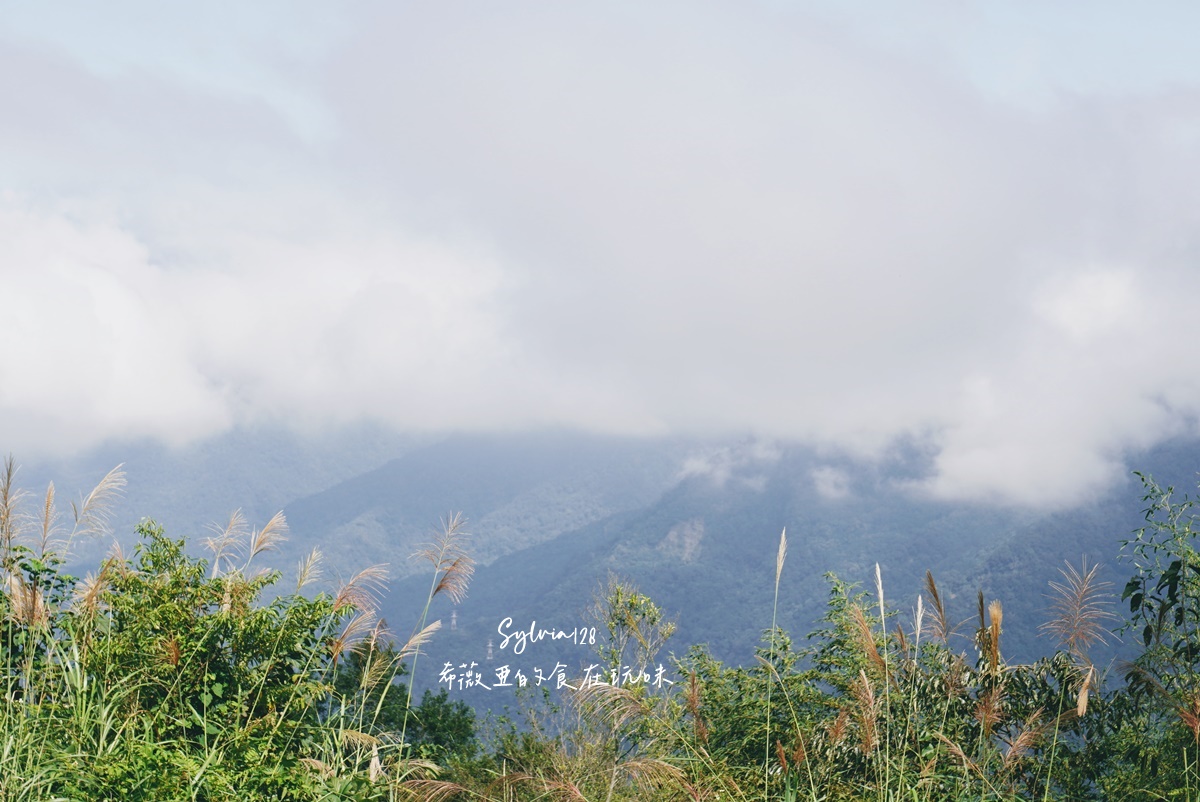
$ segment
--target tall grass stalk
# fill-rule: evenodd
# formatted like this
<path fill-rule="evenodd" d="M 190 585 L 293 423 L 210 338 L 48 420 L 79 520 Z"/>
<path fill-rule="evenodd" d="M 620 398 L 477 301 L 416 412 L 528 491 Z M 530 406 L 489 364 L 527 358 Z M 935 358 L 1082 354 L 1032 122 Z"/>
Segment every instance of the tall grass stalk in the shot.
<path fill-rule="evenodd" d="M 914 638 L 911 661 L 911 673 L 909 678 L 908 689 L 910 700 L 902 741 L 902 755 L 911 739 L 916 739 L 919 733 L 918 727 L 923 723 L 920 719 L 920 714 L 917 701 L 917 688 L 920 671 L 920 657 L 921 635 L 924 623 L 924 605 L 922 596 L 918 594 L 914 622 Z M 902 757 L 900 782 L 903 786 L 904 778 L 904 771 L 907 765 Z"/>
<path fill-rule="evenodd" d="M 777 554 L 774 589 L 774 595 L 770 633 L 770 643 L 768 680 L 766 706 L 766 738 L 764 764 L 764 801 L 769 797 L 769 772 L 771 756 L 771 740 L 772 690 L 774 683 L 773 675 L 775 660 L 775 632 L 777 617 L 777 606 L 781 575 L 786 556 L 787 544 L 785 527 L 781 533 Z"/>
<path fill-rule="evenodd" d="M 769 664 L 768 669 L 775 682 L 779 683 L 794 727 L 803 746 L 803 739 L 801 733 L 801 725 L 800 718 L 788 689 L 782 678 L 778 673 L 773 665 Z M 812 769 L 812 761 L 806 746 L 804 762 L 807 778 L 809 783 L 811 798 L 814 802 L 819 799 Z"/>
<path fill-rule="evenodd" d="M 890 693 L 891 678 L 890 671 L 886 612 L 880 564 L 875 563 L 875 578 L 880 617 L 880 624 L 883 650 L 882 654 L 884 673 L 883 681 L 884 687 L 884 706 L 885 712 L 881 736 L 884 744 L 885 760 L 883 789 L 890 787 L 891 758 L 890 741 L 890 720 L 891 716 Z M 883 790 L 879 796 L 883 799 Z"/>
<path fill-rule="evenodd" d="M 444 521 L 442 530 L 435 541 L 419 550 L 416 555 L 430 562 L 434 569 L 429 592 L 413 635 L 402 651 L 411 650 L 412 662 L 412 674 L 407 688 L 404 718 L 400 735 L 402 749 L 405 742 L 410 715 L 415 674 L 421 643 L 435 627 L 427 624 L 429 611 L 435 597 L 445 592 L 454 604 L 461 602 L 465 597 L 469 581 L 474 571 L 474 563 L 461 542 L 466 537 L 465 520 L 461 513 L 454 513 Z"/>

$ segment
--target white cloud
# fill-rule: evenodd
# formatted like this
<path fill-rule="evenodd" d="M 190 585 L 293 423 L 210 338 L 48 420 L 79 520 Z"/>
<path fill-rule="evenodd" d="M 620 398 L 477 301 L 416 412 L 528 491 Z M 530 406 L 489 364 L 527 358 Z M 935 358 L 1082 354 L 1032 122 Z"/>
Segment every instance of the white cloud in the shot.
<path fill-rule="evenodd" d="M 844 470 L 831 466 L 821 466 L 813 469 L 810 473 L 814 486 L 819 495 L 827 499 L 835 500 L 844 499 L 850 495 L 850 477 Z"/>
<path fill-rule="evenodd" d="M 1056 277 L 1051 286 L 1035 300 L 1035 308 L 1046 319 L 1062 330 L 1073 340 L 1081 343 L 1108 332 L 1119 330 L 1124 337 L 1134 335 L 1137 321 L 1153 311 L 1139 299 L 1135 275 L 1130 271 L 1090 271 L 1072 276 L 1067 275 Z"/>
<path fill-rule="evenodd" d="M 34 451 L 70 449 L 115 436 L 156 436 L 176 443 L 219 430 L 230 423 L 220 397 L 190 361 L 186 342 L 190 332 L 161 300 L 164 295 L 163 278 L 147 263 L 145 251 L 136 240 L 112 225 L 79 223 L 62 216 L 29 211 L 10 200 L 0 205 L 0 239 L 6 252 L 0 266 L 8 344 L 0 353 L 0 420 L 9 448 Z"/>
<path fill-rule="evenodd" d="M 141 24 L 132 4 L 93 34 L 50 13 L 19 16 L 0 29 L 0 147 L 16 156 L 0 166 L 4 295 L 15 348 L 0 356 L 0 431 L 7 449 L 24 451 L 85 445 L 109 436 L 192 439 L 241 421 L 280 420 L 307 427 L 367 417 L 414 428 L 576 427 L 617 432 L 751 433 L 879 454 L 895 437 L 936 432 L 936 472 L 921 488 L 939 495 L 1052 504 L 1077 500 L 1116 475 L 1120 454 L 1184 431 L 1200 406 L 1186 299 L 1197 296 L 1200 75 L 1162 61 L 1140 81 L 1107 93 L 1101 59 L 1089 76 L 1046 65 L 1057 22 L 1029 41 L 1032 75 L 997 90 L 1017 28 L 1001 26 L 966 60 L 975 11 L 941 9 L 935 25 L 907 21 L 885 37 L 857 17 L 803 6 L 670 4 L 578 11 L 566 6 L 360 6 L 332 16 L 305 5 L 277 32 L 267 12 L 228 17 L 226 28 L 164 11 Z M 692 467 L 717 479 L 742 468 L 714 457 Z M 1037 103 L 1010 102 L 1026 83 L 1037 84 Z"/>
<path fill-rule="evenodd" d="M 924 486 L 942 497 L 980 497 L 1056 506 L 1088 498 L 1117 480 L 1124 470 L 1120 457 L 1127 449 L 1148 447 L 1174 435 L 1194 434 L 1194 423 L 1200 410 L 1200 390 L 1189 354 L 1177 346 L 1185 341 L 1191 296 L 1200 289 L 1200 282 L 1188 273 L 1146 269 L 1138 273 L 1085 271 L 1057 279 L 1033 297 L 1030 305 L 1044 325 L 1030 325 L 1006 358 L 964 380 L 957 410 L 947 415 L 936 460 L 937 475 Z"/>
<path fill-rule="evenodd" d="M 782 452 L 777 444 L 763 440 L 753 440 L 733 446 L 718 446 L 696 451 L 685 459 L 680 472 L 680 478 L 696 476 L 706 478 L 719 487 L 723 487 L 734 478 L 739 484 L 756 492 L 762 492 L 766 486 L 766 476 L 761 470 L 778 462 L 782 456 Z"/>

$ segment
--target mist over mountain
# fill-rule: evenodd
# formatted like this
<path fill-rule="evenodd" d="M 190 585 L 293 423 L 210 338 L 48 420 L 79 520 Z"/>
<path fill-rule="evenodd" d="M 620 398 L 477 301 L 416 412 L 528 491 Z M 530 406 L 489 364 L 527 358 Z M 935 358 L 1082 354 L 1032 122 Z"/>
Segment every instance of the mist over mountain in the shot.
<path fill-rule="evenodd" d="M 1049 582 L 1060 579 L 1064 563 L 1101 565 L 1101 576 L 1118 594 L 1126 574 L 1117 559 L 1121 541 L 1141 522 L 1140 489 L 1134 478 L 1088 505 L 1054 512 L 923 499 L 913 493 L 905 477 L 906 466 L 831 461 L 802 446 L 743 445 L 709 450 L 715 470 L 697 470 L 698 456 L 692 456 L 674 484 L 650 504 L 612 516 L 500 558 L 477 571 L 468 599 L 456 611 L 457 628 L 431 644 L 429 672 L 444 662 L 483 661 L 487 640 L 499 643 L 498 623 L 509 616 L 520 626 L 570 627 L 583 620 L 592 595 L 611 573 L 635 584 L 677 620 L 678 630 L 667 649 L 678 655 L 694 644 L 705 644 L 721 660 L 749 664 L 762 633 L 770 625 L 774 570 L 780 531 L 787 527 L 788 551 L 780 589 L 778 623 L 801 645 L 825 612 L 830 586 L 827 571 L 873 592 L 875 564 L 880 565 L 888 602 L 902 613 L 896 622 L 911 630 L 913 610 L 927 570 L 932 572 L 964 637 L 974 633 L 978 594 L 1001 601 L 1005 611 L 1005 654 L 1014 661 L 1029 661 L 1057 646 L 1038 631 L 1050 614 Z M 1190 466 L 1200 452 L 1193 441 L 1137 455 L 1138 467 L 1184 490 L 1194 483 Z M 395 586 L 389 601 L 396 621 L 422 601 L 429 580 L 416 576 Z M 570 660 L 576 650 L 545 644 L 540 649 L 545 661 Z M 1113 639 L 1097 656 L 1106 662 L 1121 646 Z M 435 611 L 446 622 L 452 610 L 445 603 Z M 959 647 L 972 650 L 965 637 Z"/>
<path fill-rule="evenodd" d="M 201 555 L 200 540 L 239 507 L 252 525 L 259 526 L 282 508 L 292 528 L 287 542 L 264 562 L 282 571 L 281 588 L 291 587 L 299 559 L 314 549 L 322 552 L 327 588 L 372 564 L 387 563 L 392 581 L 382 601 L 384 616 L 400 641 L 414 628 L 430 588 L 430 565 L 412 557 L 453 512 L 463 513 L 477 569 L 465 601 L 456 608 L 437 598 L 429 617 L 444 622 L 417 674 L 418 687 L 434 685 L 444 662 L 486 662 L 487 643 L 499 644 L 498 624 L 583 627 L 591 597 L 611 575 L 633 584 L 659 604 L 679 626 L 662 657 L 701 643 L 723 660 L 746 665 L 770 620 L 776 551 L 781 531 L 787 529 L 788 553 L 780 587 L 778 622 L 800 645 L 825 612 L 829 589 L 826 572 L 870 589 L 879 563 L 888 600 L 907 628 L 927 570 L 931 571 L 964 634 L 974 631 L 978 592 L 1005 605 L 1005 652 L 1011 660 L 1030 660 L 1056 644 L 1037 634 L 1051 604 L 1046 593 L 1066 561 L 1102 565 L 1101 575 L 1118 593 L 1128 571 L 1117 561 L 1120 544 L 1141 522 L 1140 486 L 1133 476 L 1083 505 L 1051 510 L 931 499 L 918 491 L 928 454 L 913 443 L 872 462 L 797 444 L 751 439 L 726 442 L 605 437 L 572 433 L 403 437 L 365 428 L 314 438 L 250 429 L 175 451 L 151 444 L 110 446 L 75 460 L 25 466 L 22 485 L 36 492 L 51 478 L 64 493 L 82 493 L 117 462 L 124 462 L 130 486 L 113 519 L 115 535 L 129 548 L 137 519 L 154 517 Z M 1194 488 L 1200 442 L 1181 439 L 1127 457 L 1127 464 L 1183 491 Z M 529 656 L 582 668 L 589 650 L 543 643 Z M 92 568 L 109 546 L 101 540 L 75 544 L 80 569 Z M 1118 654 L 1115 642 L 1102 655 Z"/>
<path fill-rule="evenodd" d="M 424 570 L 408 558 L 432 537 L 440 522 L 457 512 L 468 517 L 475 561 L 486 566 L 501 556 L 527 549 L 626 510 L 637 509 L 655 502 L 674 483 L 687 453 L 695 447 L 685 442 L 596 437 L 562 433 L 515 436 L 484 435 L 451 437 L 412 451 L 373 470 L 286 505 L 295 548 L 322 548 L 344 571 L 375 562 L 387 562 L 396 578 Z"/>

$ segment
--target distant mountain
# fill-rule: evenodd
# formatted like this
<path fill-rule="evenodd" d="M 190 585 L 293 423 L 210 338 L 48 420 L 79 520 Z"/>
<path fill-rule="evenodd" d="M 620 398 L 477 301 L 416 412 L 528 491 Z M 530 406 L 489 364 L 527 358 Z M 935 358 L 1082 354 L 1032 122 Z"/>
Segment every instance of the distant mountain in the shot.
<path fill-rule="evenodd" d="M 930 500 L 913 493 L 911 482 L 930 471 L 929 454 L 916 447 L 900 448 L 882 462 L 855 461 L 794 444 L 612 438 L 565 433 L 404 437 L 364 427 L 307 439 L 280 431 L 244 430 L 178 451 L 148 444 L 112 446 L 79 459 L 28 466 L 23 485 L 36 491 L 53 477 L 63 499 L 85 491 L 117 462 L 125 462 L 131 485 L 114 523 L 127 540 L 141 515 L 158 518 L 174 536 L 203 537 L 206 523 L 225 520 L 237 506 L 258 526 L 283 507 L 293 532 L 284 552 L 270 557 L 291 582 L 297 560 L 314 547 L 324 552 L 331 581 L 374 563 L 388 562 L 395 579 L 384 603 L 386 617 L 402 639 L 416 622 L 430 585 L 427 567 L 409 558 L 449 513 L 463 512 L 479 566 L 466 601 L 455 611 L 443 600 L 431 612 L 445 623 L 418 672 L 418 683 L 434 684 L 443 662 L 485 661 L 486 647 L 502 619 L 577 627 L 595 589 L 611 574 L 630 579 L 679 621 L 670 651 L 705 642 L 720 659 L 748 664 L 762 632 L 770 623 L 775 559 L 780 531 L 788 528 L 788 554 L 780 590 L 778 622 L 800 642 L 824 614 L 829 589 L 825 571 L 872 590 L 878 562 L 889 602 L 900 611 L 912 609 L 927 569 L 933 572 L 954 616 L 971 632 L 979 591 L 1005 605 L 1003 649 L 1010 659 L 1027 660 L 1054 647 L 1037 629 L 1046 618 L 1048 584 L 1066 561 L 1104 564 L 1103 575 L 1119 593 L 1128 569 L 1116 562 L 1121 540 L 1141 523 L 1140 488 L 1134 477 L 1077 508 L 1050 512 Z M 1129 457 L 1128 464 L 1184 491 L 1195 489 L 1200 440 L 1178 440 Z M 579 649 L 539 646 L 539 656 L 584 662 Z M 93 565 L 103 544 L 82 544 L 82 562 Z"/>
<path fill-rule="evenodd" d="M 187 536 L 194 546 L 200 537 L 209 536 L 208 526 L 227 522 L 233 510 L 241 509 L 251 524 L 261 526 L 288 503 L 375 468 L 422 444 L 426 438 L 402 435 L 374 426 L 353 426 L 306 436 L 275 428 L 242 428 L 178 449 L 150 441 L 113 443 L 68 459 L 23 460 L 20 454 L 14 456 L 21 465 L 18 477 L 20 485 L 39 497 L 53 480 L 61 508 L 69 514 L 69 504 L 91 490 L 112 468 L 122 464 L 128 480 L 124 496 L 113 508 L 112 530 L 124 543 L 131 543 L 135 525 L 144 517 L 156 519 L 175 537 Z M 76 551 L 81 565 L 91 566 L 108 550 L 110 542 L 77 542 Z"/>
<path fill-rule="evenodd" d="M 467 517 L 476 562 L 486 565 L 506 554 L 524 550 L 620 512 L 650 505 L 676 481 L 688 445 L 676 442 L 592 437 L 570 434 L 516 436 L 456 436 L 414 450 L 379 467 L 285 506 L 292 530 L 291 550 L 321 549 L 343 575 L 376 562 L 387 562 L 396 578 L 423 570 L 410 556 L 433 538 L 440 521 L 459 511 Z"/>
<path fill-rule="evenodd" d="M 1131 480 L 1088 505 L 1073 510 L 1048 513 L 914 498 L 895 467 L 827 462 L 805 447 L 783 447 L 755 456 L 756 445 L 721 449 L 712 465 L 699 460 L 653 503 L 614 515 L 495 560 L 476 574 L 468 600 L 456 611 L 456 630 L 440 635 L 418 680 L 435 681 L 434 671 L 445 662 L 483 661 L 487 640 L 499 641 L 497 626 L 502 619 L 569 627 L 581 622 L 592 593 L 611 572 L 633 582 L 678 620 L 678 632 L 668 648 L 677 652 L 703 642 L 722 660 L 750 663 L 762 631 L 770 625 L 775 559 L 781 529 L 788 527 L 788 554 L 780 592 L 778 622 L 800 643 L 825 612 L 829 586 L 823 575 L 829 571 L 874 592 L 874 564 L 880 563 L 888 603 L 903 611 L 913 609 L 927 569 L 933 572 L 953 617 L 963 621 L 966 636 L 975 628 L 978 592 L 1001 600 L 1005 611 L 1003 649 L 1010 660 L 1024 661 L 1053 650 L 1055 643 L 1039 634 L 1050 607 L 1048 582 L 1058 579 L 1065 561 L 1103 564 L 1103 575 L 1118 595 L 1126 572 L 1116 561 L 1121 542 L 1142 520 L 1138 486 Z M 1139 467 L 1186 489 L 1193 480 L 1190 465 L 1200 465 L 1200 443 L 1180 441 L 1137 456 Z M 398 582 L 389 600 L 390 618 L 397 622 L 411 621 L 428 590 L 428 576 Z M 575 649 L 542 645 L 543 661 L 574 660 L 576 672 L 587 659 Z M 451 610 L 444 604 L 434 611 L 447 622 Z M 896 621 L 912 631 L 911 614 Z M 1097 655 L 1115 655 L 1119 644 Z"/>

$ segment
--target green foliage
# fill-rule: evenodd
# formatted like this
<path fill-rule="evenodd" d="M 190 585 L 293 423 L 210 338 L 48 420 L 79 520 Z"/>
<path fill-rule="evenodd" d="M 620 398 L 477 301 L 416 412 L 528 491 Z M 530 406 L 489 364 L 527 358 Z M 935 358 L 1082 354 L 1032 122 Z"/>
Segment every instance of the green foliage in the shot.
<path fill-rule="evenodd" d="M 1200 624 L 1200 557 L 1195 546 L 1195 538 L 1200 532 L 1193 509 L 1195 501 L 1185 496 L 1176 502 L 1173 498 L 1174 488 L 1160 488 L 1150 477 L 1138 474 L 1143 481 L 1146 525 L 1138 530 L 1133 538 L 1123 542 L 1123 556 L 1135 572 L 1124 588 L 1122 599 L 1129 601 L 1130 617 L 1127 628 L 1135 632 L 1146 650 L 1141 659 L 1144 666 L 1152 666 L 1159 679 L 1169 687 L 1195 676 L 1200 660 L 1200 640 L 1196 637 Z"/>
<path fill-rule="evenodd" d="M 669 621 L 661 608 L 629 582 L 610 575 L 606 583 L 595 592 L 587 617 L 596 627 L 601 636 L 595 651 L 608 671 L 618 671 L 628 665 L 640 670 L 649 666 L 675 630 L 675 622 Z"/>
<path fill-rule="evenodd" d="M 345 653 L 337 664 L 333 682 L 334 693 L 331 702 L 337 702 L 339 714 L 346 720 L 354 723 L 356 730 L 375 734 L 401 731 L 407 715 L 406 688 L 400 686 L 407 669 L 394 645 L 369 639 L 356 645 Z"/>
<path fill-rule="evenodd" d="M 420 704 L 413 709 L 413 723 L 410 727 L 411 743 L 415 745 L 421 755 L 429 759 L 441 761 L 451 757 L 471 759 L 477 748 L 475 729 L 475 715 L 473 709 L 460 700 L 450 700 L 447 691 L 444 687 L 436 694 L 429 690 L 425 690 Z"/>
<path fill-rule="evenodd" d="M 276 593 L 279 573 L 250 571 L 253 556 L 270 546 L 269 526 L 241 541 L 222 534 L 212 563 L 196 558 L 152 521 L 141 524 L 132 556 L 114 555 L 83 581 L 62 572 L 64 542 L 97 523 L 95 503 L 84 502 L 68 535 L 56 522 L 51 488 L 32 538 L 22 528 L 10 465 L 0 487 L 0 800 L 85 799 L 222 800 L 646 800 L 1001 800 L 1200 799 L 1200 563 L 1194 502 L 1145 478 L 1146 524 L 1125 543 L 1127 623 L 1142 649 L 1118 683 L 1087 655 L 1110 618 L 1094 571 L 1068 569 L 1053 587 L 1052 620 L 1042 628 L 1059 639 L 1062 649 L 1034 663 L 1013 663 L 1005 654 L 1004 606 L 979 594 L 974 625 L 962 628 L 930 575 L 912 619 L 887 605 L 880 571 L 871 595 L 830 574 L 825 618 L 801 649 L 782 628 L 768 627 L 749 666 L 727 666 L 699 645 L 672 662 L 681 681 L 671 687 L 581 681 L 575 693 L 531 707 L 522 727 L 503 720 L 489 749 L 481 750 L 471 709 L 442 689 L 413 703 L 406 662 L 439 626 L 425 621 L 438 592 L 461 598 L 472 570 L 455 517 L 425 553 L 435 573 L 413 637 L 401 648 L 382 638 L 367 587 L 378 575 L 368 570 L 334 594 Z M 609 669 L 649 667 L 675 629 L 656 602 L 626 581 L 612 579 L 596 593 L 592 612 L 600 661 Z M 774 578 L 777 599 L 787 542 L 781 537 Z M 434 778 L 439 764 L 459 785 Z"/>
<path fill-rule="evenodd" d="M 419 705 L 409 708 L 408 690 L 401 680 L 408 670 L 395 645 L 368 638 L 343 655 L 333 674 L 333 690 L 327 714 L 350 724 L 356 732 L 386 738 L 405 731 L 407 745 L 423 759 L 443 761 L 452 756 L 465 759 L 472 758 L 477 748 L 474 710 L 460 700 L 450 700 L 445 688 L 436 693 L 426 690 Z"/>
<path fill-rule="evenodd" d="M 1181 784 L 1196 789 L 1200 784 L 1197 758 L 1200 754 L 1200 556 L 1195 549 L 1200 523 L 1193 510 L 1197 501 L 1185 495 L 1177 499 L 1173 487 L 1162 488 L 1150 477 L 1142 474 L 1145 524 L 1123 543 L 1122 557 L 1133 569 L 1122 595 L 1131 610 L 1124 631 L 1133 633 L 1143 650 L 1124 671 L 1127 682 L 1123 694 L 1112 701 L 1113 721 L 1100 741 L 1108 770 L 1096 780 L 1109 791 L 1177 795 Z M 1128 733 L 1141 730 L 1143 737 L 1131 738 Z"/>
<path fill-rule="evenodd" d="M 213 563 L 195 558 L 151 520 L 138 526 L 139 541 L 131 557 L 115 554 L 83 581 L 62 572 L 62 552 L 70 538 L 60 538 L 51 486 L 30 539 L 30 516 L 21 515 L 11 461 L 0 475 L 0 749 L 0 799 L 305 800 L 387 800 L 412 798 L 416 789 L 448 789 L 431 777 L 437 767 L 416 758 L 400 734 L 409 715 L 401 693 L 389 691 L 404 669 L 395 646 L 382 641 L 366 584 L 379 575 L 369 570 L 344 585 L 336 595 L 267 594 L 280 579 L 278 572 L 250 572 L 252 559 L 278 541 L 287 527 L 281 515 L 252 533 L 236 514 L 228 529 L 212 541 Z M 471 739 L 471 717 L 459 706 L 435 697 L 412 713 L 429 721 L 421 737 L 443 754 Z M 95 491 L 75 512 L 73 535 L 96 523 L 100 496 Z"/>
<path fill-rule="evenodd" d="M 342 618 L 329 597 L 280 597 L 267 606 L 254 606 L 259 595 L 276 577 L 206 577 L 206 564 L 185 556 L 182 542 L 169 540 L 158 526 L 147 521 L 138 530 L 142 539 L 132 561 L 112 557 L 86 588 L 55 571 L 56 559 L 32 560 L 20 545 L 11 549 L 3 657 L 7 676 L 5 717 L 22 733 L 33 736 L 33 727 L 56 735 L 38 743 L 45 792 L 71 798 L 102 799 L 132 795 L 157 799 L 299 799 L 318 798 L 322 781 L 301 759 L 318 754 L 321 740 L 314 703 L 328 691 L 321 678 L 330 661 L 329 634 Z"/>
<path fill-rule="evenodd" d="M 688 678 L 688 686 L 683 691 L 684 739 L 690 752 L 702 755 L 713 764 L 723 766 L 740 787 L 762 785 L 764 755 L 777 753 L 776 743 L 789 754 L 802 747 L 807 735 L 801 731 L 802 723 L 816 721 L 822 708 L 828 708 L 827 697 L 797 668 L 800 658 L 786 633 L 777 629 L 764 631 L 763 644 L 756 651 L 757 663 L 749 668 L 724 666 L 702 647 L 692 647 L 678 665 L 681 674 Z M 768 707 L 768 691 L 772 687 L 776 693 Z"/>
<path fill-rule="evenodd" d="M 1042 627 L 1063 645 L 1051 656 L 1027 664 L 1005 658 L 1004 607 L 979 593 L 976 624 L 963 628 L 930 575 L 912 620 L 888 607 L 880 574 L 870 596 L 830 575 L 827 615 L 804 649 L 796 650 L 785 631 L 769 628 L 749 667 L 724 665 L 704 647 L 693 647 L 674 664 L 686 682 L 656 697 L 641 689 L 596 687 L 567 700 L 577 719 L 559 731 L 513 729 L 496 751 L 491 785 L 480 779 L 472 787 L 486 799 L 627 799 L 900 800 L 1001 800 L 1200 799 L 1200 683 L 1196 683 L 1195 632 L 1200 584 L 1196 582 L 1189 506 L 1152 491 L 1149 526 L 1132 541 L 1137 561 L 1126 599 L 1134 601 L 1131 627 L 1154 627 L 1124 686 L 1111 680 L 1088 656 L 1112 616 L 1094 570 L 1068 568 L 1052 587 L 1051 619 Z M 652 642 L 655 604 L 623 583 L 611 583 L 597 596 L 598 628 L 607 635 L 601 656 L 607 664 L 620 664 Z M 775 579 L 779 583 L 784 550 L 781 544 Z"/>

